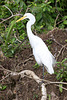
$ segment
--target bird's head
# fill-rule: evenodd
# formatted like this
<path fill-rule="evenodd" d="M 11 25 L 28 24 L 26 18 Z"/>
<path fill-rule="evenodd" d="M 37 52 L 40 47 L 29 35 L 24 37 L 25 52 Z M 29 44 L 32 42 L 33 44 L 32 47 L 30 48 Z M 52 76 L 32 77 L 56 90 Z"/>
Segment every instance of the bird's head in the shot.
<path fill-rule="evenodd" d="M 25 19 L 29 19 L 32 23 L 33 25 L 35 22 L 35 16 L 33 14 L 29 13 L 25 13 L 24 16 L 17 20 L 16 22 L 18 22 Z"/>

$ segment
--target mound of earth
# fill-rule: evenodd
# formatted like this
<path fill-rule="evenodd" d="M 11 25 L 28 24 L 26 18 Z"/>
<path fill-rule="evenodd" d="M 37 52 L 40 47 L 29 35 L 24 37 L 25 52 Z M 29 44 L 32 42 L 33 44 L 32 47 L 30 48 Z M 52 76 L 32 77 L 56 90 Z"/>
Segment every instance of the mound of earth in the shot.
<path fill-rule="evenodd" d="M 0 79 L 4 79 L 0 84 L 5 85 L 8 87 L 4 90 L 0 91 L 0 100 L 40 100 L 41 98 L 41 93 L 40 86 L 32 79 L 27 78 L 25 77 L 22 79 L 18 78 L 20 79 L 16 81 L 9 77 L 5 79 L 4 78 L 8 73 L 5 71 L 0 71 L 1 72 L 0 75 Z M 31 47 L 27 45 L 26 44 L 23 48 L 22 46 L 22 50 L 17 52 L 14 56 L 13 58 L 6 58 L 6 56 L 4 60 L 0 60 L 0 64 L 5 68 L 10 70 L 19 72 L 23 70 L 32 70 L 37 75 L 41 78 L 42 78 L 42 69 L 41 65 L 40 67 L 33 66 L 37 63 L 36 62 L 33 56 Z M 57 61 L 61 61 L 65 58 L 67 57 L 67 46 L 66 48 L 67 42 L 67 32 L 66 30 L 58 29 L 53 29 L 55 30 L 51 31 L 47 34 L 39 34 L 39 38 L 40 37 L 44 40 L 47 45 L 49 49 L 55 57 L 56 57 Z M 61 94 L 58 87 L 53 84 L 48 84 L 50 85 L 46 85 L 47 92 L 47 96 L 48 94 L 47 100 L 67 100 L 67 91 L 65 90 L 64 89 L 62 93 Z M 48 80 L 53 81 L 51 82 L 56 81 L 57 81 L 56 79 L 56 75 L 54 74 L 52 75 L 48 74 L 46 70 L 45 71 L 45 79 Z M 57 68 L 57 64 L 54 69 L 56 72 Z"/>

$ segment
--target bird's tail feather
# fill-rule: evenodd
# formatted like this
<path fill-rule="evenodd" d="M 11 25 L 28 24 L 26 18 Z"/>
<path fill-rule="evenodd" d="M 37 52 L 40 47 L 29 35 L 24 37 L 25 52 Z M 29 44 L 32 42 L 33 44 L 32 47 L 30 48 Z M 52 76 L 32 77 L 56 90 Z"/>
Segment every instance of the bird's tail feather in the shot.
<path fill-rule="evenodd" d="M 54 72 L 54 70 L 52 66 L 48 68 L 46 67 L 47 72 L 51 74 L 55 73 Z"/>
<path fill-rule="evenodd" d="M 52 55 L 52 64 L 53 68 L 56 63 L 55 57 Z"/>
<path fill-rule="evenodd" d="M 49 70 L 48 68 L 48 73 L 53 74 L 54 72 L 54 70 L 52 66 Z"/>

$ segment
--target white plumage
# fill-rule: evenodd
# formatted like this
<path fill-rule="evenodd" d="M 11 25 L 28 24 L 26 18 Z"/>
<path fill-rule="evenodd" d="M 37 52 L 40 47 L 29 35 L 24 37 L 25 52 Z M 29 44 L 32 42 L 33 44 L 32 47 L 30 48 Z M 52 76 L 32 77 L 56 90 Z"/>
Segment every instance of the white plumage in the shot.
<path fill-rule="evenodd" d="M 35 22 L 35 17 L 30 13 L 25 13 L 25 15 L 23 17 L 16 21 L 17 22 L 24 19 L 28 18 L 29 20 L 26 27 L 27 29 L 27 33 L 31 46 L 33 50 L 33 54 L 37 63 L 42 66 L 43 65 L 44 65 L 46 69 L 48 72 L 48 73 L 53 74 L 54 73 L 53 66 L 55 63 L 55 58 L 54 57 L 48 49 L 46 45 L 41 38 L 33 34 L 31 30 L 31 24 L 32 26 Z"/>

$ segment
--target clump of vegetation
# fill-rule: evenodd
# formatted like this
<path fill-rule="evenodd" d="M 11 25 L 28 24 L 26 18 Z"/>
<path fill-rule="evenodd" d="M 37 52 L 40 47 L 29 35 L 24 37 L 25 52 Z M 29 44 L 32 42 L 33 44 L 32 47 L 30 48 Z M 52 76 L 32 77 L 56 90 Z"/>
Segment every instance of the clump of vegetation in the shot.
<path fill-rule="evenodd" d="M 57 68 L 58 66 L 57 72 L 55 72 L 57 80 L 59 80 L 61 82 L 67 82 L 67 59 L 66 57 L 63 61 L 62 59 L 62 62 L 57 62 Z M 59 88 L 60 90 L 60 92 L 62 92 L 62 88 L 61 88 L 62 86 L 62 84 L 60 84 L 61 87 Z"/>
<path fill-rule="evenodd" d="M 34 64 L 33 68 L 36 69 L 40 67 L 36 62 L 35 65 Z"/>
<path fill-rule="evenodd" d="M 8 87 L 5 85 L 1 85 L 0 83 L 0 91 L 2 91 L 6 89 Z"/>
<path fill-rule="evenodd" d="M 28 1 L 24 0 L 23 1 L 21 0 L 13 0 L 11 1 L 7 0 L 7 1 L 5 0 L 0 2 L 1 3 L 0 8 L 1 9 L 0 12 L 0 23 L 1 21 L 0 26 L 0 45 L 3 51 L 6 56 L 11 57 L 15 54 L 16 48 L 18 47 L 19 43 L 19 41 L 18 42 L 15 36 L 15 34 L 17 35 L 19 40 L 20 40 L 24 39 L 26 35 L 25 29 L 25 25 L 26 21 L 23 21 L 23 24 L 20 22 L 16 24 L 15 21 L 18 19 L 16 18 L 20 18 L 18 16 L 14 16 L 12 15 L 15 15 L 19 13 L 23 15 L 26 12 L 30 12 L 35 15 L 36 19 L 36 21 L 35 25 L 31 28 L 38 33 L 40 33 L 45 32 L 46 34 L 46 31 L 52 30 L 53 28 L 57 26 L 57 27 L 61 28 L 65 28 L 67 23 L 66 8 L 66 1 L 61 0 L 63 1 L 60 2 L 60 0 L 56 1 L 56 2 L 52 0 L 51 0 L 47 2 L 46 2 L 43 0 L 40 1 L 40 0 L 39 1 L 35 0 L 31 2 L 32 1 L 26 0 Z M 5 19 L 7 19 L 3 22 L 2 22 L 4 18 Z M 8 18 L 10 19 L 8 21 L 7 17 Z M 13 16 L 12 18 L 11 16 L 12 16 Z M 6 6 L 3 6 L 4 5 Z M 62 16 L 64 17 L 61 17 Z"/>

